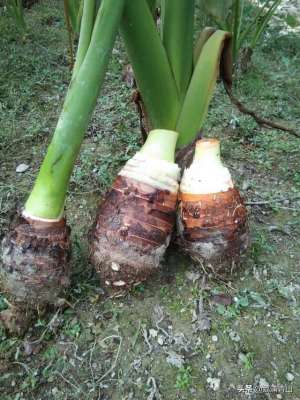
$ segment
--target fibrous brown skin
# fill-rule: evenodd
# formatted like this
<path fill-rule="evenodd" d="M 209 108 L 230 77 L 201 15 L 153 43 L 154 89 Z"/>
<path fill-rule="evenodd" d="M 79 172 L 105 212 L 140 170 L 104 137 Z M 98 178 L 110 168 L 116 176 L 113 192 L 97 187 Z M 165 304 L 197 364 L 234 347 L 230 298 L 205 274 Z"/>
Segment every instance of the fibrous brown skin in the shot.
<path fill-rule="evenodd" d="M 69 279 L 70 231 L 63 218 L 56 222 L 47 222 L 20 217 L 19 223 L 13 228 L 3 240 L 1 245 L 2 261 L 0 268 L 0 279 L 2 288 L 12 303 L 16 314 L 21 314 L 23 309 L 30 315 L 29 310 L 43 309 L 47 305 L 56 305 L 65 288 L 69 285 Z M 12 316 L 7 317 L 7 310 L 0 318 L 3 322 L 17 318 Z M 9 323 L 7 327 L 9 330 Z"/>
<path fill-rule="evenodd" d="M 99 208 L 95 225 L 90 233 L 91 247 L 91 260 L 106 287 L 117 289 L 123 289 L 145 280 L 158 269 L 161 260 L 168 245 L 175 222 L 175 214 L 177 199 L 177 193 L 172 193 L 167 190 L 158 189 L 129 177 L 119 175 L 116 179 Z"/>
<path fill-rule="evenodd" d="M 197 194 L 180 193 L 177 220 L 178 242 L 187 253 L 196 261 L 202 264 L 205 269 L 207 267 L 215 273 L 222 273 L 231 272 L 239 263 L 241 254 L 245 251 L 249 244 L 249 238 L 247 220 L 247 212 L 242 199 L 237 189 L 233 188 L 223 192 L 208 194 Z"/>

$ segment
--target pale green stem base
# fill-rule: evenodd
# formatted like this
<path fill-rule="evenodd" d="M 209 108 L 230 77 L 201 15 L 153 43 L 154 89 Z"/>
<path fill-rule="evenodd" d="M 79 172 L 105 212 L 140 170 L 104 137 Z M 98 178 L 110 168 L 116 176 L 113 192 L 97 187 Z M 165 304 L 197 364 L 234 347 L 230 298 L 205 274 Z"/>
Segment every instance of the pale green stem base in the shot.
<path fill-rule="evenodd" d="M 170 162 L 175 162 L 175 151 L 178 134 L 177 132 L 171 130 L 159 129 L 155 129 L 150 132 L 145 143 L 139 152 L 146 155 L 153 159 L 162 160 Z"/>

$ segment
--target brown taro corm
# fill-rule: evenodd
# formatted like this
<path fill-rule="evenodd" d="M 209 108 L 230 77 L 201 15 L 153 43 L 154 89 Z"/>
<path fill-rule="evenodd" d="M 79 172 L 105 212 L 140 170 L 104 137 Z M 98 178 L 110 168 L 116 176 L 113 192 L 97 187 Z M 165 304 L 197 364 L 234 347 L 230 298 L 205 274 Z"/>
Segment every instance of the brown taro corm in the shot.
<path fill-rule="evenodd" d="M 177 230 L 180 244 L 187 253 L 195 260 L 201 263 L 216 273 L 232 272 L 239 262 L 240 256 L 245 251 L 248 246 L 249 237 L 248 233 L 247 212 L 242 199 L 237 189 L 230 189 L 224 192 L 209 194 L 196 195 L 180 193 L 179 198 L 178 217 Z"/>
<path fill-rule="evenodd" d="M 160 190 L 150 185 L 125 176 L 118 176 L 99 208 L 95 225 L 91 233 L 91 258 L 106 288 L 123 289 L 143 281 L 157 271 L 161 260 L 169 243 L 171 235 L 175 222 L 175 214 L 177 199 L 177 193 L 171 193 L 167 190 Z"/>
<path fill-rule="evenodd" d="M 32 318 L 32 314 L 37 311 L 41 311 L 49 305 L 57 305 L 60 299 L 70 282 L 69 278 L 70 272 L 69 266 L 70 250 L 70 231 L 64 219 L 54 222 L 49 222 L 20 217 L 17 225 L 11 229 L 9 233 L 2 241 L 2 260 L 0 272 L 2 290 L 7 294 L 11 307 L 0 314 L 0 319 L 7 329 L 13 331 L 15 321 L 18 326 L 15 330 L 19 333 Z"/>

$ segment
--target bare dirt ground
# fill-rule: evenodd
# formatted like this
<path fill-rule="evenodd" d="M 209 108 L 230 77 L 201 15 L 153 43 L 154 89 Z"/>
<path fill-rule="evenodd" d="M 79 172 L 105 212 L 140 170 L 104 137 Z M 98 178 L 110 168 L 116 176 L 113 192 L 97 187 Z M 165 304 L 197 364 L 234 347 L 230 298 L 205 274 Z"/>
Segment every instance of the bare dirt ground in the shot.
<path fill-rule="evenodd" d="M 87 233 L 93 221 L 97 205 L 120 167 L 140 145 L 138 121 L 131 99 L 131 91 L 120 78 L 125 61 L 122 45 L 118 42 L 114 50 L 108 76 L 72 177 L 66 208 L 67 217 L 72 230 L 73 251 L 72 264 L 72 286 L 68 298 L 69 306 L 38 320 L 23 338 L 9 337 L 0 329 L 0 400 L 59 400 L 76 399 L 101 400 L 246 399 L 300 399 L 299 306 L 300 282 L 299 278 L 300 254 L 300 140 L 283 132 L 261 128 L 250 118 L 242 115 L 231 105 L 221 86 L 217 89 L 205 127 L 205 135 L 221 137 L 223 158 L 248 204 L 252 243 L 248 256 L 241 269 L 226 281 L 203 275 L 203 271 L 174 247 L 169 248 L 161 273 L 152 280 L 119 298 L 107 298 L 87 258 Z M 0 16 L 0 122 L 0 235 L 4 236 L 15 210 L 22 205 L 30 189 L 56 123 L 70 76 L 68 67 L 67 38 L 59 0 L 42 1 L 27 11 L 28 35 L 19 39 L 5 15 Z M 299 67 L 300 41 L 297 32 L 283 32 L 280 20 L 266 35 L 254 53 L 252 66 L 246 74 L 236 77 L 235 92 L 247 104 L 265 117 L 278 120 L 297 128 L 300 120 L 299 97 Z M 16 173 L 16 166 L 27 163 L 28 169 L 22 173 Z M 4 293 L 0 294 L 0 309 L 6 308 Z"/>

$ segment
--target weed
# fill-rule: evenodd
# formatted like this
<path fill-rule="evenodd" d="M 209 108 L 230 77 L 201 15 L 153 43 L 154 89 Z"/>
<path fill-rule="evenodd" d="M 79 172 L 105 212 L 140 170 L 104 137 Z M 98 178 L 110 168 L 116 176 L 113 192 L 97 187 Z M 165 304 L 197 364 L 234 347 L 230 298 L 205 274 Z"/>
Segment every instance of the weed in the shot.
<path fill-rule="evenodd" d="M 176 384 L 175 386 L 176 388 L 181 390 L 186 389 L 190 387 L 192 382 L 192 377 L 191 372 L 192 374 L 192 368 L 189 366 L 185 366 L 181 368 L 180 368 L 177 375 L 176 380 Z"/>
<path fill-rule="evenodd" d="M 247 370 L 251 370 L 253 368 L 254 356 L 255 354 L 252 352 L 251 352 L 244 354 L 245 353 L 240 353 L 239 355 L 239 359 L 242 363 L 244 368 Z"/>

